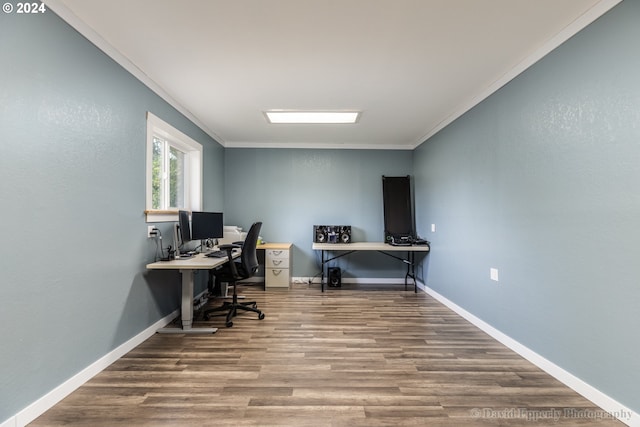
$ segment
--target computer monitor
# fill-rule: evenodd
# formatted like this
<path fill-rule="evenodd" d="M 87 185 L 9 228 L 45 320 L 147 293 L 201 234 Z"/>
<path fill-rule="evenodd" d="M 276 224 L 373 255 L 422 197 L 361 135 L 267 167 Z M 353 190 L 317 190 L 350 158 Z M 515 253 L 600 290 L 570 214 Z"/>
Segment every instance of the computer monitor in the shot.
<path fill-rule="evenodd" d="M 193 211 L 191 217 L 191 239 L 194 240 L 218 239 L 223 237 L 223 212 L 199 212 Z"/>
<path fill-rule="evenodd" d="M 178 215 L 179 236 L 181 241 L 178 245 L 176 241 L 176 245 L 178 247 L 186 244 L 192 240 L 191 233 L 191 229 L 189 221 L 189 211 L 179 210 Z"/>

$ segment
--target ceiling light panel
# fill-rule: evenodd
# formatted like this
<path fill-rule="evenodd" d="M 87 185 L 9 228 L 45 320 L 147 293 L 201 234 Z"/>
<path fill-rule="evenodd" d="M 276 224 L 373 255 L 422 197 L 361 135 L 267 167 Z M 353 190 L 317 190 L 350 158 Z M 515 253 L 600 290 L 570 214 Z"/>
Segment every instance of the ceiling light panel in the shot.
<path fill-rule="evenodd" d="M 351 124 L 356 123 L 359 118 L 360 111 L 274 111 L 264 112 L 268 122 L 274 124 Z"/>

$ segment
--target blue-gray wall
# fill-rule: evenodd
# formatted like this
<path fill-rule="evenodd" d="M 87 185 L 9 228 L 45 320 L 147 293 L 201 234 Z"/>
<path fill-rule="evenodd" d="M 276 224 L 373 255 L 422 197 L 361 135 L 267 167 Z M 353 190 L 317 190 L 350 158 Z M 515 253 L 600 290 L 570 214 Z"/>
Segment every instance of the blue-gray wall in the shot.
<path fill-rule="evenodd" d="M 640 309 L 640 57 L 637 46 L 640 36 L 640 1 L 625 1 L 413 152 L 418 224 L 432 242 L 432 252 L 422 274 L 430 287 L 524 345 L 632 409 L 640 413 Z M 489 280 L 489 268 L 499 268 L 499 283 Z M 430 233 L 430 224 L 437 224 L 436 233 Z"/>
<path fill-rule="evenodd" d="M 382 176 L 403 176 L 411 174 L 412 151 L 271 149 L 237 149 L 225 150 L 225 220 L 226 224 L 242 226 L 246 230 L 255 219 L 263 221 L 262 235 L 265 240 L 275 242 L 293 242 L 294 249 L 293 275 L 297 277 L 313 276 L 319 273 L 319 255 L 311 250 L 313 238 L 313 225 L 352 225 L 352 241 L 383 241 Z M 342 268 L 344 278 L 393 278 L 404 277 L 403 265 L 397 261 L 380 255 L 372 258 L 370 254 L 356 253 L 340 259 L 331 264 Z"/>
<path fill-rule="evenodd" d="M 178 273 L 144 271 L 156 248 L 146 239 L 145 206 L 145 111 L 150 111 L 205 145 L 204 209 L 225 211 L 226 223 L 247 227 L 256 219 L 264 221 L 263 237 L 270 241 L 292 241 L 295 245 L 294 276 L 311 276 L 318 272 L 316 255 L 311 252 L 312 224 L 353 224 L 355 241 L 382 239 L 381 175 L 414 175 L 418 232 L 432 241 L 433 251 L 419 271 L 427 284 L 472 313 L 639 413 L 640 370 L 636 332 L 639 328 L 639 213 L 640 59 L 634 42 L 640 39 L 640 3 L 628 0 L 413 152 L 273 149 L 224 149 L 54 15 L 0 15 L 0 198 L 3 207 L 0 228 L 3 279 L 1 283 L 0 422 L 6 419 L 178 307 Z M 371 261 L 353 255 L 340 261 L 348 277 L 396 277 L 399 268 L 393 260 Z M 500 269 L 500 283 L 489 281 L 489 267 Z M 437 224 L 437 233 L 429 233 L 430 223 Z M 168 223 L 160 226 L 168 237 Z"/>
<path fill-rule="evenodd" d="M 2 206 L 0 225 L 2 280 L 0 284 L 0 423 L 169 313 L 179 307 L 179 273 L 146 274 L 145 264 L 153 259 L 156 247 L 146 238 L 145 189 L 146 110 L 152 112 L 204 145 L 205 171 L 204 204 L 207 209 L 223 209 L 223 148 L 58 18 L 51 11 L 43 15 L 0 14 L 0 199 Z M 168 224 L 162 225 L 168 238 Z"/>

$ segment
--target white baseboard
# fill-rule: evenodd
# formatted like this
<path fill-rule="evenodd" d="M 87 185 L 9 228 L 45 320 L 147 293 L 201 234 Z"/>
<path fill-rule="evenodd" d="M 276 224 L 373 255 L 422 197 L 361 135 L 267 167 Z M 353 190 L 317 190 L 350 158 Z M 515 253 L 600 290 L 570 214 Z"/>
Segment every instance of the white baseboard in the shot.
<path fill-rule="evenodd" d="M 86 368 L 40 398 L 7 420 L 1 423 L 0 427 L 21 427 L 25 426 L 34 420 L 93 377 L 124 355 L 153 335 L 159 329 L 169 324 L 175 317 L 179 315 L 179 309 L 161 319 L 143 331 L 93 363 Z"/>
<path fill-rule="evenodd" d="M 369 284 L 404 284 L 404 278 L 348 278 L 342 277 L 341 279 L 342 283 Z M 297 284 L 310 284 L 321 284 L 321 277 L 292 277 L 292 283 Z M 413 282 L 410 280 L 408 284 L 409 285 L 413 286 Z"/>
<path fill-rule="evenodd" d="M 16 422 L 16 417 L 14 416 L 10 418 L 1 423 L 0 422 L 0 427 L 17 427 Z"/>
<path fill-rule="evenodd" d="M 431 296 L 489 335 L 563 383 L 601 408 L 613 417 L 630 426 L 640 426 L 640 414 L 636 413 L 602 392 L 523 345 L 493 327 L 422 283 L 418 281 L 418 287 Z"/>

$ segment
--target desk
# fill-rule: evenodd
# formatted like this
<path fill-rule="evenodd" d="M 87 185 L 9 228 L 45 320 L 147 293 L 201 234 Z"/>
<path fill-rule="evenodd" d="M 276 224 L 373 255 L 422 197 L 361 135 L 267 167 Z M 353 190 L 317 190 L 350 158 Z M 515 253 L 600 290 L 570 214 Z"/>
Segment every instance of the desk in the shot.
<path fill-rule="evenodd" d="M 211 257 L 207 257 L 203 254 L 197 254 L 190 258 L 180 258 L 170 261 L 158 261 L 153 263 L 147 264 L 146 268 L 154 270 L 179 270 L 182 276 L 181 311 L 182 328 L 162 328 L 157 332 L 166 333 L 215 333 L 218 328 L 192 328 L 193 322 L 194 277 L 196 270 L 209 270 L 220 266 L 229 261 L 226 256 L 221 258 Z M 234 253 L 234 258 L 240 255 L 240 250 Z"/>
<path fill-rule="evenodd" d="M 357 251 L 376 251 L 404 262 L 407 266 L 407 272 L 405 276 L 405 289 L 407 284 L 407 280 L 410 276 L 414 282 L 414 291 L 417 292 L 417 285 L 415 277 L 415 262 L 414 260 L 415 252 L 429 252 L 430 249 L 429 245 L 395 246 L 381 242 L 356 242 L 354 243 L 313 243 L 312 249 L 321 251 L 322 274 L 321 283 L 322 292 L 324 292 L 324 268 L 326 263 Z M 325 259 L 325 252 L 342 252 L 335 256 Z M 406 257 L 402 258 L 394 253 L 401 253 L 406 252 Z"/>

